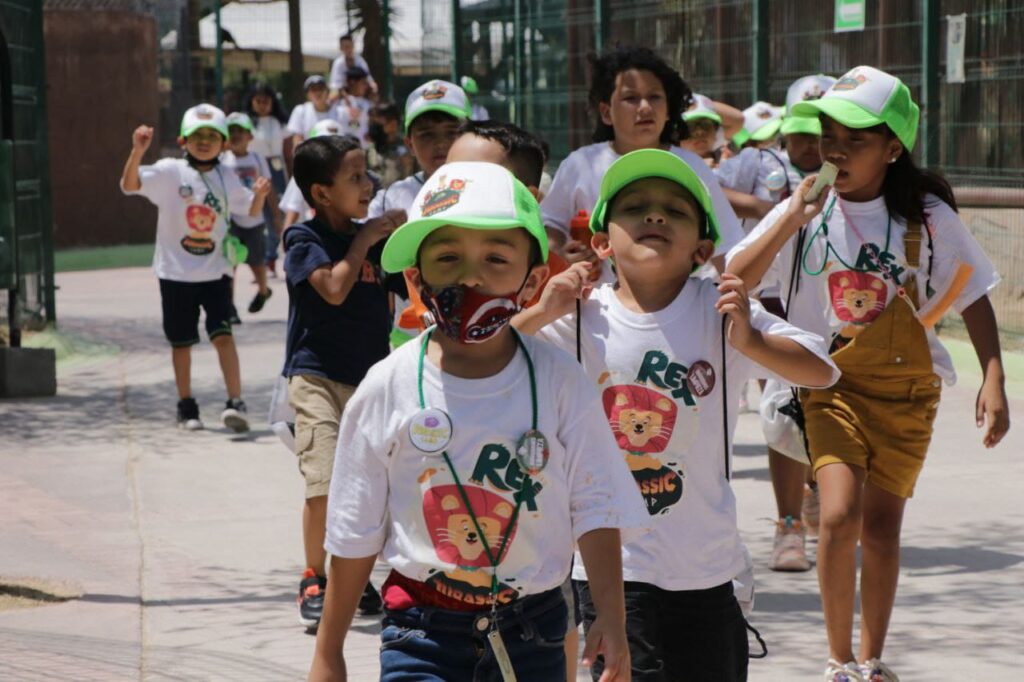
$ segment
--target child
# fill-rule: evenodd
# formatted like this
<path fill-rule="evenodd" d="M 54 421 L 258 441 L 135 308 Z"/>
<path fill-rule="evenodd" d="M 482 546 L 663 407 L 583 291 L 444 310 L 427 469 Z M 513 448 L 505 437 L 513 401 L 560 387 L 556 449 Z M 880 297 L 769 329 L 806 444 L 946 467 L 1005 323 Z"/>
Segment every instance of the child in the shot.
<path fill-rule="evenodd" d="M 691 98 L 690 90 L 676 71 L 650 49 L 637 47 L 620 47 L 595 60 L 589 96 L 592 108 L 598 115 L 592 144 L 576 150 L 562 162 L 542 203 L 545 224 L 556 246 L 570 262 L 586 260 L 602 271 L 603 281 L 613 281 L 610 269 L 602 267 L 589 245 L 570 239 L 570 222 L 581 210 L 590 212 L 596 201 L 602 177 L 609 166 L 622 155 L 641 148 L 658 148 L 671 151 L 690 165 L 709 188 L 720 220 L 723 240 L 717 260 L 724 267 L 724 253 L 743 237 L 735 216 L 707 166 L 697 155 L 673 145 L 676 139 L 686 136 L 686 125 L 681 117 Z"/>
<path fill-rule="evenodd" d="M 710 167 L 715 168 L 718 163 L 719 150 L 727 144 L 727 140 L 742 127 L 743 117 L 741 112 L 730 106 L 720 102 L 716 102 L 705 96 L 694 93 L 693 98 L 693 105 L 682 114 L 687 127 L 688 136 L 679 143 L 681 147 L 701 157 Z"/>
<path fill-rule="evenodd" d="M 774 106 L 764 101 L 759 101 L 742 111 L 743 119 L 743 127 L 731 137 L 731 141 L 739 150 L 750 146 L 757 148 L 774 147 L 781 124 L 783 113 L 783 108 Z"/>
<path fill-rule="evenodd" d="M 835 82 L 834 78 L 819 74 L 804 77 L 794 82 L 787 91 L 786 117 L 782 120 L 780 130 L 786 142 L 786 151 L 748 146 L 736 156 L 722 163 L 716 173 L 723 186 L 735 191 L 730 200 L 739 215 L 751 215 L 743 210 L 743 206 L 755 206 L 754 218 L 743 218 L 743 229 L 749 233 L 767 212 L 789 197 L 808 173 L 816 172 L 821 165 L 818 143 L 821 127 L 817 118 L 792 116 L 792 109 L 797 103 L 818 98 Z M 768 452 L 769 467 L 778 510 L 778 516 L 769 567 L 777 571 L 807 571 L 812 567 L 806 553 L 806 535 L 817 531 L 816 486 L 812 481 L 805 494 L 805 482 L 808 478 L 808 467 L 770 448 Z M 791 291 L 780 292 L 778 284 L 762 281 L 760 299 L 766 310 L 785 318 L 785 299 L 791 296 Z M 803 513 L 804 505 L 807 511 L 807 519 Z"/>
<path fill-rule="evenodd" d="M 582 304 L 579 317 L 572 313 L 576 299 L 589 288 L 587 263 L 579 263 L 549 283 L 538 304 L 519 315 L 515 325 L 578 354 L 585 370 L 600 390 L 607 421 L 628 464 L 629 470 L 647 505 L 652 530 L 623 546 L 627 630 L 635 679 L 729 681 L 746 679 L 748 651 L 746 626 L 730 580 L 744 570 L 747 561 L 736 523 L 735 501 L 730 485 L 730 438 L 736 424 L 736 391 L 750 376 L 780 376 L 793 383 L 825 387 L 839 374 L 828 360 L 823 339 L 790 326 L 748 299 L 741 279 L 724 275 L 720 285 L 690 274 L 712 254 L 719 238 L 718 221 L 709 192 L 691 167 L 672 153 L 647 148 L 623 156 L 607 169 L 591 219 L 592 247 L 602 259 L 615 258 L 618 283 L 599 285 Z M 577 579 L 586 632 L 594 617 L 589 567 L 575 565 L 573 579 Z M 591 669 L 597 681 L 601 665 Z"/>
<path fill-rule="evenodd" d="M 291 134 L 293 148 L 309 136 L 313 127 L 317 122 L 327 119 L 337 120 L 337 109 L 335 105 L 329 102 L 327 85 L 323 77 L 319 75 L 312 75 L 305 80 L 304 85 L 307 102 L 296 106 L 293 110 L 287 125 L 287 131 Z"/>
<path fill-rule="evenodd" d="M 380 241 L 406 218 L 403 211 L 391 211 L 358 227 L 354 221 L 364 219 L 372 188 L 365 166 L 365 154 L 355 137 L 327 135 L 312 138 L 297 148 L 294 178 L 306 201 L 317 212 L 312 220 L 291 226 L 284 234 L 285 266 L 289 296 L 288 334 L 284 375 L 288 377 L 289 403 L 296 413 L 295 428 L 296 456 L 306 483 L 306 500 L 303 515 L 303 536 L 307 568 L 301 581 L 298 599 L 300 623 L 314 629 L 320 620 L 326 583 L 326 554 L 323 547 L 328 492 L 340 418 L 347 402 L 370 366 L 388 355 L 389 310 L 379 267 Z M 379 608 L 379 596 L 367 582 L 362 609 L 372 612 Z"/>
<path fill-rule="evenodd" d="M 583 657 L 589 660 L 602 652 L 609 665 L 608 680 L 628 680 L 628 653 L 624 634 L 619 528 L 640 528 L 647 521 L 603 420 L 596 396 L 576 362 L 551 347 L 516 334 L 507 323 L 544 278 L 547 243 L 536 200 L 508 171 L 492 163 L 467 162 L 444 165 L 429 179 L 412 206 L 410 220 L 390 237 L 382 259 L 387 271 L 407 271 L 439 323 L 372 369 L 344 415 L 330 498 L 328 548 L 332 555 L 332 575 L 310 679 L 344 678 L 343 645 L 362 586 L 379 552 L 393 568 L 383 591 L 387 611 L 381 636 L 381 679 L 517 679 L 544 682 L 565 679 L 566 606 L 559 586 L 567 575 L 575 540 L 592 575 L 597 614 Z"/>
<path fill-rule="evenodd" d="M 791 322 L 831 338 L 833 358 L 844 374 L 834 388 L 801 392 L 808 441 L 821 501 L 818 571 L 831 658 L 826 668 L 826 680 L 890 682 L 898 678 L 881 661 L 899 573 L 899 538 L 906 499 L 912 495 L 930 440 L 943 379 L 950 385 L 956 380 L 951 359 L 935 335 L 933 324 L 950 304 L 961 313 L 985 373 L 977 404 L 977 426 L 989 425 L 982 443 L 993 448 L 1010 426 L 996 323 L 987 292 L 1000 281 L 991 263 L 958 218 L 951 188 L 940 176 L 917 168 L 911 158 L 920 112 L 902 81 L 877 69 L 861 65 L 843 76 L 818 100 L 796 103 L 793 115 L 819 117 L 822 127 L 821 156 L 840 168 L 833 191 L 808 204 L 802 198 L 814 180 L 807 177 L 790 200 L 773 210 L 730 256 L 730 270 L 755 287 L 770 269 L 784 292 L 798 279 L 787 313 Z M 855 660 L 852 645 L 858 539 L 862 554 L 860 654 Z"/>
<path fill-rule="evenodd" d="M 411 175 L 415 169 L 415 160 L 405 143 L 401 133 L 401 113 L 396 103 L 388 101 L 377 104 L 371 108 L 368 136 L 371 143 L 368 149 L 368 165 L 380 178 L 384 189 L 398 181 Z"/>
<path fill-rule="evenodd" d="M 469 117 L 469 102 L 463 90 L 455 84 L 440 80 L 432 80 L 416 88 L 407 99 L 405 109 L 406 146 L 410 149 L 421 170 L 380 190 L 372 200 L 367 215 L 372 219 L 391 209 L 409 210 L 414 200 L 426 181 L 446 161 L 449 149 L 459 134 L 459 125 Z M 394 330 L 391 343 L 397 347 L 420 332 L 419 325 L 407 326 L 402 320 L 402 313 L 409 304 L 406 294 L 396 294 L 394 305 Z"/>
<path fill-rule="evenodd" d="M 369 90 L 368 77 L 368 72 L 360 67 L 353 67 L 348 70 L 346 92 L 337 104 L 337 116 L 345 133 L 357 137 L 365 148 L 369 146 L 370 142 L 368 135 L 369 129 L 369 113 L 373 104 L 365 97 Z"/>
<path fill-rule="evenodd" d="M 354 41 L 351 33 L 347 32 L 339 36 L 339 48 L 341 55 L 332 62 L 330 74 L 330 95 L 332 103 L 345 94 L 347 87 L 347 75 L 349 70 L 354 67 L 359 67 L 367 73 L 367 80 L 371 92 L 377 92 L 378 88 L 376 83 L 370 74 L 368 63 L 361 55 L 356 53 Z"/>
<path fill-rule="evenodd" d="M 119 182 L 124 193 L 142 195 L 158 206 L 158 217 L 154 269 L 160 281 L 164 333 L 172 347 L 172 361 L 178 394 L 177 425 L 187 430 L 203 429 L 198 406 L 191 393 L 191 346 L 199 341 L 198 326 L 200 308 L 206 313 L 206 331 L 217 352 L 227 392 L 227 403 L 220 417 L 227 428 L 239 433 L 249 430 L 245 404 L 242 399 L 238 356 L 231 332 L 231 265 L 222 249 L 231 211 L 247 211 L 250 216 L 259 215 L 271 186 L 265 178 L 257 178 L 251 192 L 240 183 L 232 172 L 223 172 L 217 164 L 228 133 L 224 113 L 208 103 L 189 108 L 183 116 L 178 141 L 185 153 L 185 159 L 164 158 L 153 165 L 139 166 L 153 138 L 153 127 L 140 126 L 133 132 L 133 146 Z"/>
<path fill-rule="evenodd" d="M 258 82 L 253 85 L 246 102 L 246 110 L 254 124 L 253 137 L 249 150 L 263 156 L 269 165 L 271 185 L 277 197 L 283 196 L 288 180 L 284 155 L 284 142 L 288 135 L 285 128 L 288 120 L 276 92 L 269 84 Z M 276 278 L 276 263 L 279 244 L 279 235 L 283 229 L 281 212 L 266 205 L 264 212 L 266 241 L 266 264 L 270 278 Z"/>
<path fill-rule="evenodd" d="M 297 222 L 309 220 L 313 217 L 314 212 L 306 202 L 294 177 L 289 180 L 286 190 L 279 203 L 280 208 L 284 213 L 283 225 L 285 229 Z M 309 134 L 310 139 L 325 135 L 342 135 L 341 123 L 332 119 L 325 119 L 315 124 Z"/>
<path fill-rule="evenodd" d="M 235 112 L 227 117 L 229 137 L 229 148 L 223 155 L 224 168 L 233 170 L 244 186 L 251 189 L 258 178 L 270 178 L 271 170 L 266 160 L 260 155 L 248 150 L 253 137 L 254 126 L 247 114 Z M 239 239 L 248 249 L 246 264 L 250 266 L 259 289 L 247 308 L 250 313 L 258 313 L 273 293 L 267 284 L 266 247 L 264 215 L 252 217 L 245 214 L 232 213 L 230 233 Z M 267 200 L 273 212 L 277 213 L 277 199 L 272 185 Z"/>

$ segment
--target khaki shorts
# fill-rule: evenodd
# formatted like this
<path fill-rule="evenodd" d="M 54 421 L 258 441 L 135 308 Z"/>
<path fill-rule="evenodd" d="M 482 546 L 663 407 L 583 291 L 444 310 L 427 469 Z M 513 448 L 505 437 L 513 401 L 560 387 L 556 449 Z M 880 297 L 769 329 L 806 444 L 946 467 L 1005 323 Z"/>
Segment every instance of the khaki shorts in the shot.
<path fill-rule="evenodd" d="M 340 418 L 346 404 L 353 394 L 355 387 L 313 375 L 300 375 L 289 378 L 288 383 L 289 403 L 296 413 L 295 432 L 296 452 L 299 468 L 306 482 L 306 498 L 326 496 L 329 490 L 339 430 Z"/>
<path fill-rule="evenodd" d="M 916 379 L 891 382 L 873 381 L 848 377 L 844 375 L 835 386 L 825 389 L 801 390 L 800 399 L 805 415 L 808 442 L 815 473 L 823 467 L 835 463 L 845 463 L 864 469 L 867 473 L 867 480 L 886 491 L 903 498 L 911 497 L 932 437 L 933 425 L 941 395 L 941 380 L 935 375 Z"/>

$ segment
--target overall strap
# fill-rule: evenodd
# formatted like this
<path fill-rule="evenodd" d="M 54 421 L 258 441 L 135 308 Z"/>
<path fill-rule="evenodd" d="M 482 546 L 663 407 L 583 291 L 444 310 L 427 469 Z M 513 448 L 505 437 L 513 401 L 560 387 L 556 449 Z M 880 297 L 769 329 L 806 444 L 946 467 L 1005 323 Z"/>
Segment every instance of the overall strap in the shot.
<path fill-rule="evenodd" d="M 916 271 L 905 279 L 905 287 L 908 297 L 914 308 L 918 308 L 917 276 L 916 272 L 920 265 L 920 254 L 922 238 L 922 224 L 917 221 L 909 220 L 907 224 L 904 239 L 904 245 L 907 267 Z"/>

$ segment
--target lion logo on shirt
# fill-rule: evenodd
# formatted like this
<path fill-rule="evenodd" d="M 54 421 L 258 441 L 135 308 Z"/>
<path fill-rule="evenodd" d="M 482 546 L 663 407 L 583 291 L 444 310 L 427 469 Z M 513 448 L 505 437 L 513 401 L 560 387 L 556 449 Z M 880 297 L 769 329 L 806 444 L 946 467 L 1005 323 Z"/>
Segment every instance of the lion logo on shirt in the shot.
<path fill-rule="evenodd" d="M 186 219 L 190 232 L 180 242 L 184 250 L 192 255 L 203 256 L 207 255 L 214 251 L 215 245 L 211 235 L 218 217 L 216 212 L 208 206 L 201 204 L 192 204 L 186 207 Z"/>
<path fill-rule="evenodd" d="M 438 558 L 443 562 L 454 564 L 454 568 L 436 572 L 425 581 L 440 593 L 468 604 L 485 605 L 491 602 L 491 572 L 478 570 L 491 567 L 488 548 L 493 556 L 499 553 L 498 564 L 507 556 L 515 537 L 518 524 L 514 517 L 514 505 L 503 497 L 481 487 L 472 485 L 463 485 L 466 499 L 478 519 L 475 524 L 457 485 L 445 484 L 426 488 L 423 499 L 423 513 L 428 532 Z M 498 603 L 503 604 L 513 601 L 518 595 L 515 589 L 504 584 L 499 584 Z M 426 482 L 431 472 L 427 472 L 422 482 Z"/>
<path fill-rule="evenodd" d="M 682 498 L 684 473 L 677 462 L 664 463 L 656 456 L 667 448 L 675 428 L 679 412 L 675 401 L 660 392 L 635 384 L 607 386 L 602 393 L 602 402 L 618 446 L 623 450 L 629 467 L 651 514 L 665 513 Z"/>
<path fill-rule="evenodd" d="M 886 304 L 887 293 L 885 283 L 878 277 L 866 272 L 848 271 L 842 271 L 830 274 L 828 281 L 832 307 L 838 320 L 849 325 L 842 332 L 843 336 L 850 337 L 855 336 L 860 328 L 873 321 L 880 315 Z"/>

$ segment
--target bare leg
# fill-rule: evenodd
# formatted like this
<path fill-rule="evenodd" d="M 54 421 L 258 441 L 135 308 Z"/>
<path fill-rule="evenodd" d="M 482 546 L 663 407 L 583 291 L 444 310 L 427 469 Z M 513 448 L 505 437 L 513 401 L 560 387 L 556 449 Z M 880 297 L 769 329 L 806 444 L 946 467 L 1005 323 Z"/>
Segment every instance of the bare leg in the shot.
<path fill-rule="evenodd" d="M 313 569 L 319 576 L 325 576 L 327 555 L 324 544 L 326 529 L 327 495 L 322 495 L 315 497 L 307 498 L 303 510 L 303 539 L 306 562 L 306 566 Z"/>
<path fill-rule="evenodd" d="M 580 654 L 579 649 L 579 635 L 578 628 L 575 624 L 573 614 L 570 610 L 569 617 L 569 628 L 564 642 L 564 646 L 566 658 L 566 667 L 567 673 L 566 680 L 569 682 L 575 682 L 577 675 L 577 667 Z"/>
<path fill-rule="evenodd" d="M 869 482 L 865 485 L 863 507 L 861 596 L 861 626 L 860 661 L 881 657 L 892 611 L 897 587 L 900 562 L 900 535 L 906 499 L 885 491 Z"/>
<path fill-rule="evenodd" d="M 191 362 L 191 346 L 184 346 L 182 347 L 172 347 L 172 362 L 179 399 L 183 399 L 191 397 L 191 382 L 190 378 Z"/>
<path fill-rule="evenodd" d="M 778 511 L 778 518 L 782 519 L 788 516 L 800 520 L 803 497 L 803 490 L 809 467 L 769 448 L 768 455 L 770 474 Z"/>
<path fill-rule="evenodd" d="M 212 343 L 216 349 L 227 392 L 229 398 L 241 398 L 240 368 L 239 359 L 233 337 L 229 334 L 223 334 L 212 339 Z"/>
<path fill-rule="evenodd" d="M 852 642 L 853 619 L 856 593 L 856 548 L 861 529 L 863 488 L 866 473 L 858 467 L 840 463 L 823 466 L 817 473 L 821 502 L 821 517 L 817 561 L 819 582 L 831 657 L 841 662 L 853 661 Z"/>

